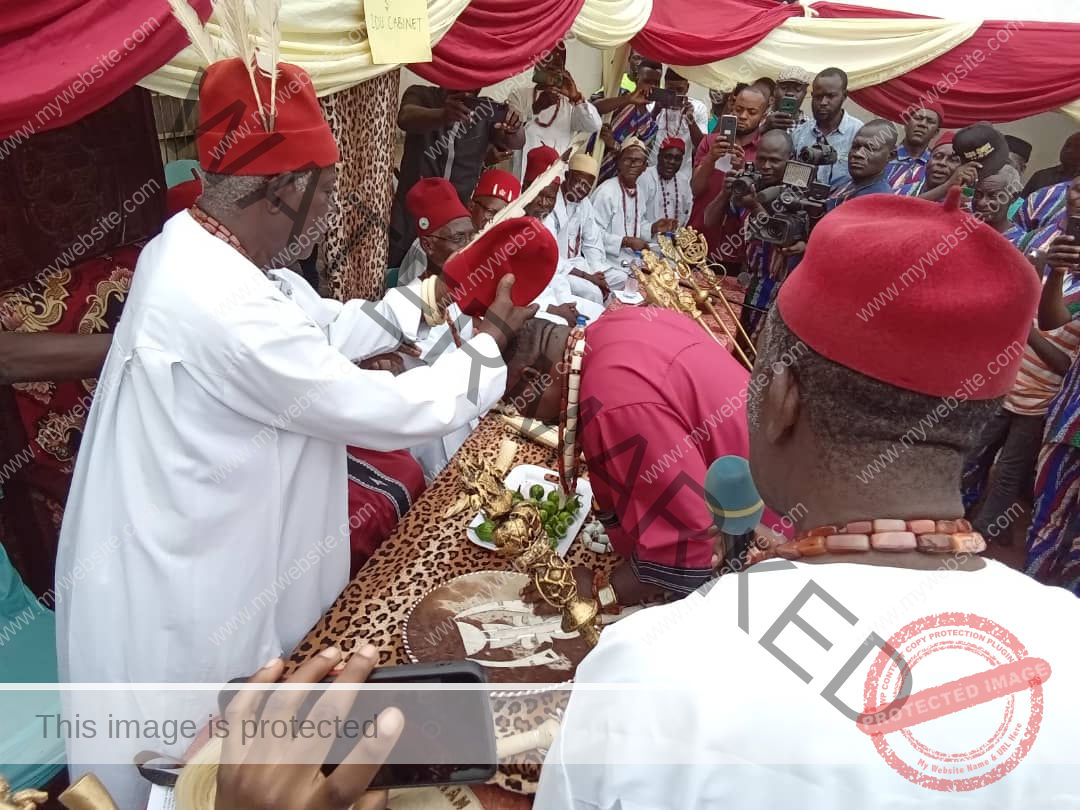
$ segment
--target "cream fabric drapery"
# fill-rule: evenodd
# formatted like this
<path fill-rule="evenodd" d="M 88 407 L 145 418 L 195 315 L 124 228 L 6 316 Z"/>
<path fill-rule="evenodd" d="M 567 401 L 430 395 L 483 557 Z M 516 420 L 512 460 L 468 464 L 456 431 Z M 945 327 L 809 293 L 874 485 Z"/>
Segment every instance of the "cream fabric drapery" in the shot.
<path fill-rule="evenodd" d="M 628 42 L 645 26 L 652 12 L 653 0 L 586 0 L 571 29 L 573 36 L 584 43 L 598 49 L 613 49 Z"/>
<path fill-rule="evenodd" d="M 750 82 L 763 75 L 775 78 L 784 66 L 798 65 L 814 73 L 832 65 L 842 66 L 848 74 L 851 89 L 857 89 L 887 81 L 933 60 L 970 38 L 981 24 L 981 20 L 845 19 L 791 18 L 774 30 L 752 49 L 738 56 L 706 65 L 677 67 L 678 71 L 691 80 L 705 86 L 729 90 L 739 82 Z"/>
<path fill-rule="evenodd" d="M 362 0 L 331 2 L 324 0 L 284 0 L 281 12 L 281 60 L 304 68 L 312 77 L 317 95 L 324 96 L 340 91 L 397 68 L 397 64 L 373 65 L 365 26 Z M 139 84 L 149 90 L 180 98 L 194 96 L 193 85 L 199 67 L 203 67 L 192 47 L 188 47 L 163 67 L 143 79 Z M 429 28 L 432 46 L 439 42 L 468 4 L 468 0 L 428 0 Z M 214 36 L 220 35 L 217 25 L 212 21 L 208 28 Z"/>

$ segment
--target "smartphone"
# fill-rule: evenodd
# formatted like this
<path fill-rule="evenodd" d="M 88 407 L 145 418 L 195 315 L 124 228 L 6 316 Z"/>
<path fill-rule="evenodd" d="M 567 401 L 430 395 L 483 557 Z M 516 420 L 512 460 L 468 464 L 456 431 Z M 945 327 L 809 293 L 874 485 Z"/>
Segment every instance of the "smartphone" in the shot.
<path fill-rule="evenodd" d="M 777 107 L 777 111 L 794 117 L 797 113 L 799 108 L 798 101 L 794 96 L 784 96 L 780 98 Z"/>
<path fill-rule="evenodd" d="M 678 95 L 676 97 L 675 108 L 682 110 L 686 107 L 688 100 L 688 95 Z"/>
<path fill-rule="evenodd" d="M 736 136 L 738 121 L 737 117 L 732 115 L 723 115 L 720 119 L 718 129 L 722 137 L 726 138 L 730 143 L 734 144 Z"/>
<path fill-rule="evenodd" d="M 1074 245 L 1080 245 L 1080 217 L 1076 216 L 1072 216 L 1068 218 L 1065 231 L 1065 235 L 1072 237 Z"/>
<path fill-rule="evenodd" d="M 656 105 L 657 109 L 669 109 L 675 107 L 677 97 L 674 91 L 664 88 L 653 88 L 650 98 Z"/>
<path fill-rule="evenodd" d="M 545 87 L 560 87 L 563 83 L 563 77 L 561 73 L 556 71 L 537 66 L 534 70 L 532 78 L 533 83 Z"/>
<path fill-rule="evenodd" d="M 369 736 L 377 734 L 378 714 L 387 707 L 396 706 L 405 717 L 404 729 L 390 756 L 371 781 L 370 789 L 389 789 L 487 782 L 495 775 L 497 766 L 493 714 L 487 689 L 445 690 L 436 689 L 364 690 L 362 685 L 347 718 L 355 722 L 354 728 Z M 367 684 L 483 684 L 487 682 L 483 669 L 474 662 L 461 660 L 428 664 L 414 664 L 373 669 Z M 341 736 L 333 743 L 322 768 L 324 774 L 331 774 L 360 740 Z M 323 693 L 312 692 L 296 713 L 299 718 L 305 717 Z M 232 693 L 223 692 L 220 701 L 224 707 Z M 334 678 L 326 678 L 323 683 L 332 683 Z"/>

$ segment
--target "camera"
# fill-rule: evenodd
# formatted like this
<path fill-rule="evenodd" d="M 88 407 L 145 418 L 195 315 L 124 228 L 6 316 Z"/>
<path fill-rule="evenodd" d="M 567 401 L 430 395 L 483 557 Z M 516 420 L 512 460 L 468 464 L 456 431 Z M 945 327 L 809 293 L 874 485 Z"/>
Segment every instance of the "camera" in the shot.
<path fill-rule="evenodd" d="M 732 176 L 729 181 L 731 199 L 736 200 L 743 198 L 755 190 L 760 188 L 762 183 L 762 177 L 760 173 L 753 164 L 748 164 L 741 173 Z"/>
<path fill-rule="evenodd" d="M 829 194 L 829 185 L 812 180 L 817 168 L 813 164 L 790 161 L 786 167 L 784 177 L 781 185 L 763 191 L 759 196 L 768 213 L 750 218 L 748 231 L 751 238 L 782 247 L 786 247 L 807 239 L 812 228 L 825 212 L 825 203 Z"/>
<path fill-rule="evenodd" d="M 835 164 L 838 160 L 838 154 L 836 149 L 829 144 L 824 139 L 819 137 L 815 144 L 802 148 L 797 155 L 798 161 L 815 166 L 830 165 Z"/>

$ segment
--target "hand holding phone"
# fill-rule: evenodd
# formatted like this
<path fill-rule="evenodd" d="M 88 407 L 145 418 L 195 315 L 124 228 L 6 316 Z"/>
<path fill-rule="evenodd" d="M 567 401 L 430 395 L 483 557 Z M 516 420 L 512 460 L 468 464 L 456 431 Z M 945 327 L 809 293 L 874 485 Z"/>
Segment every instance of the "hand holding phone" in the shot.
<path fill-rule="evenodd" d="M 312 746 L 324 745 L 328 750 L 332 741 L 267 734 L 245 744 L 239 731 L 245 722 L 254 723 L 256 719 L 287 724 L 307 692 L 281 692 L 269 700 L 261 715 L 258 710 L 263 698 L 263 691 L 239 691 L 229 703 L 224 713 L 225 720 L 238 732 L 225 735 L 222 757 L 217 772 L 216 806 L 242 810 L 300 810 L 337 806 L 339 798 L 347 798 L 348 806 L 369 807 L 384 797 L 368 795 L 368 788 L 379 767 L 396 744 L 403 727 L 402 713 L 391 708 L 380 714 L 379 737 L 362 737 L 350 752 L 350 761 L 360 763 L 342 767 L 327 776 L 320 773 L 321 765 L 316 762 L 309 764 Z M 341 652 L 331 647 L 303 664 L 286 683 L 316 683 L 326 678 L 341 660 Z M 376 663 L 377 655 L 373 647 L 368 646 L 356 653 L 340 671 L 334 683 L 357 684 L 365 681 Z M 317 711 L 339 716 L 347 714 L 357 694 L 355 690 L 324 691 L 316 704 Z M 273 684 L 280 678 L 284 668 L 282 660 L 274 660 L 249 679 L 249 683 Z M 276 763 L 291 763 L 284 767 Z"/>
<path fill-rule="evenodd" d="M 723 115 L 720 119 L 718 130 L 721 134 L 721 137 L 734 145 L 737 133 L 738 121 L 737 116 L 731 115 Z"/>
<path fill-rule="evenodd" d="M 650 97 L 655 104 L 657 109 L 670 109 L 675 107 L 677 98 L 674 91 L 664 88 L 654 88 Z"/>
<path fill-rule="evenodd" d="M 1080 217 L 1070 217 L 1066 224 L 1065 232 L 1053 241 L 1049 246 L 1046 257 L 1046 263 L 1052 270 L 1060 273 L 1069 270 L 1076 272 L 1080 267 Z"/>

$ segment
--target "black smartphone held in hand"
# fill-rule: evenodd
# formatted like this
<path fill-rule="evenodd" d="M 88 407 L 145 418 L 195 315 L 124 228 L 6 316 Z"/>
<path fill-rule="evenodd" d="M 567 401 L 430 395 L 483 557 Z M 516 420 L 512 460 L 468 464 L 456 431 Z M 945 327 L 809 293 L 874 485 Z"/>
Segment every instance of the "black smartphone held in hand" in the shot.
<path fill-rule="evenodd" d="M 797 98 L 793 96 L 784 96 L 780 98 L 777 107 L 777 111 L 793 117 L 797 114 L 799 107 Z"/>
<path fill-rule="evenodd" d="M 478 664 L 463 660 L 428 664 L 414 664 L 373 669 L 366 684 L 403 684 L 400 690 L 365 690 L 362 684 L 350 714 L 364 734 L 377 735 L 378 714 L 390 706 L 398 708 L 404 716 L 404 727 L 398 742 L 370 784 L 372 790 L 487 782 L 495 775 L 497 764 L 493 716 L 488 689 L 439 689 L 439 685 L 487 684 L 484 671 Z M 360 740 L 340 738 L 332 746 L 322 770 L 324 774 L 330 774 Z M 423 689 L 408 689 L 409 684 L 421 685 Z"/>
<path fill-rule="evenodd" d="M 664 88 L 653 88 L 650 98 L 656 105 L 658 109 L 670 109 L 675 107 L 677 97 L 674 91 Z"/>
<path fill-rule="evenodd" d="M 563 76 L 560 72 L 537 66 L 534 70 L 532 78 L 533 83 L 545 87 L 561 87 L 563 83 Z"/>
<path fill-rule="evenodd" d="M 1072 237 L 1074 246 L 1080 246 L 1080 217 L 1076 216 L 1072 216 L 1068 218 L 1065 231 L 1065 235 Z"/>
<path fill-rule="evenodd" d="M 726 138 L 730 144 L 734 144 L 736 136 L 738 121 L 737 117 L 732 115 L 723 115 L 720 119 L 718 129 L 722 137 Z"/>

